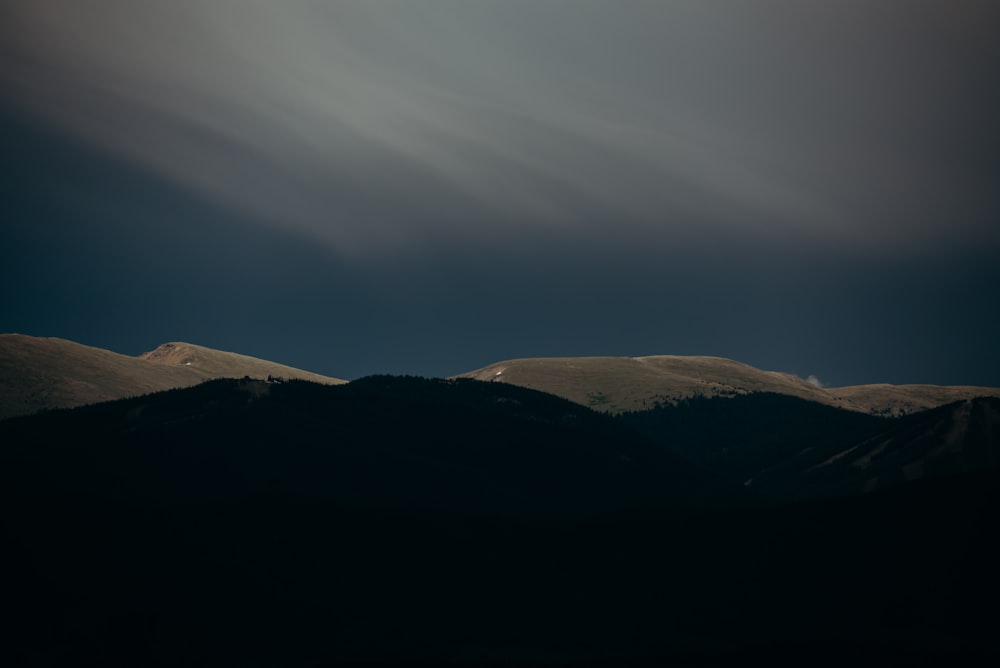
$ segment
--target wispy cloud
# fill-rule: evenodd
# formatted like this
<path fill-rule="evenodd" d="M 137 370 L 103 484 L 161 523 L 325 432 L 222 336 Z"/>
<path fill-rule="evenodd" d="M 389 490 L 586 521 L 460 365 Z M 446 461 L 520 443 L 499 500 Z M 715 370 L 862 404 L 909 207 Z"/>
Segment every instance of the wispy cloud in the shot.
<path fill-rule="evenodd" d="M 911 3 L 894 11 L 857 0 L 816 7 L 774 0 L 704 3 L 556 0 L 551 2 L 430 0 L 426 2 L 195 1 L 54 0 L 0 4 L 0 92 L 40 117 L 220 204 L 314 237 L 345 251 L 408 247 L 460 235 L 504 238 L 537 229 L 613 232 L 628 228 L 662 241 L 735 229 L 835 243 L 924 243 L 959 236 L 994 235 L 995 187 L 985 172 L 998 149 L 994 121 L 1000 112 L 994 85 L 1000 74 L 997 2 Z"/>

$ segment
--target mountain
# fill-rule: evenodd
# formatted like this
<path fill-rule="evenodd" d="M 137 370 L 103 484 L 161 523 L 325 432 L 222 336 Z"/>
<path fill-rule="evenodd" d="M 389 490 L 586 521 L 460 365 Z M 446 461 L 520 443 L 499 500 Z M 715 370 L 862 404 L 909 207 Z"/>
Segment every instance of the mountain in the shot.
<path fill-rule="evenodd" d="M 793 499 L 865 493 L 925 477 L 963 473 L 1000 467 L 1000 399 L 989 397 L 970 399 L 896 418 L 888 418 L 840 409 L 780 394 L 758 393 L 728 398 L 694 398 L 648 410 L 625 413 L 620 419 L 651 439 L 733 483 L 739 483 L 771 499 Z"/>
<path fill-rule="evenodd" d="M 235 353 L 221 351 L 188 343 L 174 342 L 163 344 L 151 351 L 139 355 L 139 359 L 160 363 L 187 366 L 200 373 L 212 378 L 240 378 L 246 376 L 263 380 L 268 376 L 290 379 L 306 380 L 324 384 L 342 384 L 346 381 L 321 375 L 269 361 Z"/>
<path fill-rule="evenodd" d="M 739 362 L 719 357 L 662 355 L 643 357 L 586 357 L 518 359 L 495 363 L 459 376 L 486 381 L 505 382 L 555 394 L 595 409 L 613 413 L 642 410 L 692 397 L 726 397 L 758 392 L 777 393 L 849 410 L 882 415 L 900 415 L 978 396 L 1000 396 L 1000 388 L 959 386 L 949 387 L 926 385 L 866 385 L 837 388 L 824 388 L 788 373 L 761 370 Z"/>
<path fill-rule="evenodd" d="M 922 384 L 893 385 L 889 384 L 868 384 L 870 385 L 849 386 L 827 389 L 829 393 L 851 404 L 863 405 L 871 413 L 885 415 L 905 415 L 959 401 L 982 397 L 1000 397 L 1000 388 L 995 388 L 968 386 L 942 386 Z"/>
<path fill-rule="evenodd" d="M 3 665 L 210 665 L 214 666 L 451 665 L 602 666 L 705 665 L 954 665 L 997 657 L 995 601 L 1000 597 L 995 519 L 1000 506 L 998 469 L 904 483 L 878 493 L 757 508 L 735 496 L 720 505 L 716 480 L 614 418 L 549 395 L 502 383 L 373 377 L 335 387 L 296 381 L 213 380 L 195 387 L 0 421 L 0 539 L 5 559 L 0 607 L 8 640 L 0 645 Z M 904 421 L 840 411 L 861 428 Z"/>
<path fill-rule="evenodd" d="M 683 356 L 533 358 L 500 362 L 456 377 L 503 382 L 550 393 L 604 412 L 638 411 L 692 397 L 736 396 L 756 392 L 774 392 L 844 409 L 882 415 L 903 415 L 977 396 L 1000 396 L 1000 388 L 920 385 L 866 385 L 826 389 L 790 374 L 761 370 L 726 358 Z M 0 419 L 51 408 L 70 407 L 192 385 L 214 378 L 293 378 L 335 385 L 346 381 L 259 359 L 182 342 L 166 343 L 136 358 L 56 338 L 42 338 L 16 334 L 0 334 Z"/>
<path fill-rule="evenodd" d="M 222 496 L 282 495 L 288 497 L 304 496 L 340 504 L 414 510 L 427 508 L 459 513 L 544 516 L 602 515 L 628 507 L 673 506 L 700 495 L 709 477 L 683 459 L 647 441 L 619 421 L 557 397 L 514 386 L 414 378 L 372 377 L 335 387 L 299 381 L 213 380 L 191 388 L 3 421 L 0 439 L 8 444 L 3 456 L 36 460 L 52 476 L 66 466 L 59 487 L 114 490 L 123 483 L 116 471 L 130 469 L 134 486 L 146 493 L 198 502 Z"/>
<path fill-rule="evenodd" d="M 863 493 L 918 479 L 990 469 L 1000 466 L 1000 398 L 983 397 L 958 402 L 901 417 L 866 438 L 834 448 L 804 450 L 774 469 L 761 472 L 760 484 L 793 488 L 799 496 Z"/>
<path fill-rule="evenodd" d="M 71 407 L 175 388 L 191 386 L 212 378 L 249 376 L 255 378 L 275 376 L 336 384 L 344 381 L 239 354 L 224 352 L 186 343 L 168 343 L 135 358 L 57 338 L 42 338 L 16 334 L 0 334 L 0 419 L 34 413 L 42 409 Z"/>

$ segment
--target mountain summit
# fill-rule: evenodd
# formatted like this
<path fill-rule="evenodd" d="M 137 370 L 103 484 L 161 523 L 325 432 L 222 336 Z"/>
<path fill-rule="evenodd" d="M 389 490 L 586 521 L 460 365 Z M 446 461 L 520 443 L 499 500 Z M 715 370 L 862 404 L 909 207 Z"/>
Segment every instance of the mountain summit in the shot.
<path fill-rule="evenodd" d="M 327 384 L 339 384 L 345 381 L 260 359 L 181 342 L 167 343 L 137 357 L 132 357 L 58 338 L 45 338 L 14 334 L 0 334 L 0 419 L 33 413 L 48 408 L 65 408 L 196 385 L 208 379 L 247 376 L 263 379 L 270 375 L 290 379 L 300 379 Z"/>
<path fill-rule="evenodd" d="M 640 357 L 568 357 L 515 359 L 495 363 L 459 376 L 488 381 L 505 382 L 555 394 L 598 410 L 615 413 L 648 409 L 695 397 L 729 397 L 762 392 L 781 394 L 849 410 L 882 415 L 902 415 L 980 396 L 1000 396 L 1000 389 L 967 386 L 905 385 L 877 384 L 827 388 L 788 373 L 761 370 L 746 364 L 722 357 L 659 355 Z"/>

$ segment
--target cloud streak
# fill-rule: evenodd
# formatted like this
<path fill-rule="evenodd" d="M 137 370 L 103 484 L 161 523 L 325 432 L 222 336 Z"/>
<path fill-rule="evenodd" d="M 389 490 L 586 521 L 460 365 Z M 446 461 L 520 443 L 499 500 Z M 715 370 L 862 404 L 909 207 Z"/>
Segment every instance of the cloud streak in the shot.
<path fill-rule="evenodd" d="M 895 246 L 996 242 L 997 81 L 1000 77 L 1000 13 L 996 2 L 915 3 L 802 3 L 759 0 L 708 3 L 568 0 L 545 2 L 256 2 L 175 0 L 169 3 L 137 3 L 130 0 L 0 3 L 0 91 L 30 113 L 219 205 L 324 242 L 346 254 L 409 249 L 450 239 L 505 239 L 570 230 L 577 234 L 610 235 L 626 231 L 676 243 L 733 230 L 827 244 Z"/>

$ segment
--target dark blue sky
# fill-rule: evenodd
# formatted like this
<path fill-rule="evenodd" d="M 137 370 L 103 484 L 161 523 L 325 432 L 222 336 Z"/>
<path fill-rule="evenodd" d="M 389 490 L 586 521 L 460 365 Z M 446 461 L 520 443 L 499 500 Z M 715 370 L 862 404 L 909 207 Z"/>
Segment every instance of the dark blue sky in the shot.
<path fill-rule="evenodd" d="M 241 3 L 168 2 L 148 13 L 124 1 L 0 4 L 0 133 L 3 149 L 0 330 L 63 337 L 133 355 L 175 339 L 254 355 L 346 378 L 377 372 L 448 375 L 514 356 L 713 354 L 838 385 L 877 381 L 1000 385 L 1000 137 L 995 120 L 1000 116 L 1000 13 L 997 2 L 911 3 L 678 2 L 449 2 Z"/>

